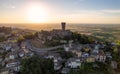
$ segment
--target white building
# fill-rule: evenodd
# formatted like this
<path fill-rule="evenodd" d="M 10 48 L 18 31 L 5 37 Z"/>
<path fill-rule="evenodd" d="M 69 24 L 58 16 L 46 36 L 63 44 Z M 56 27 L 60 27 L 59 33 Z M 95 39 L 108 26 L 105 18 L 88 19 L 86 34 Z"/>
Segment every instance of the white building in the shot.
<path fill-rule="evenodd" d="M 62 59 L 59 54 L 55 53 L 49 53 L 45 58 L 53 59 L 54 65 L 54 70 L 58 70 L 61 69 L 62 65 Z"/>
<path fill-rule="evenodd" d="M 79 68 L 81 66 L 81 62 L 79 58 L 72 58 L 68 59 L 68 60 L 65 64 L 66 67 L 73 68 Z"/>
<path fill-rule="evenodd" d="M 67 53 L 70 49 L 71 48 L 67 45 L 64 45 L 64 49 Z"/>
<path fill-rule="evenodd" d="M 7 68 L 13 67 L 19 65 L 21 63 L 19 61 L 15 60 L 11 60 L 7 62 L 6 67 Z"/>
<path fill-rule="evenodd" d="M 63 74 L 68 74 L 70 70 L 69 68 L 63 68 L 61 72 Z"/>
<path fill-rule="evenodd" d="M 101 52 L 100 50 L 98 55 L 99 57 L 98 61 L 103 62 L 107 61 L 106 60 L 106 55 L 102 49 Z"/>

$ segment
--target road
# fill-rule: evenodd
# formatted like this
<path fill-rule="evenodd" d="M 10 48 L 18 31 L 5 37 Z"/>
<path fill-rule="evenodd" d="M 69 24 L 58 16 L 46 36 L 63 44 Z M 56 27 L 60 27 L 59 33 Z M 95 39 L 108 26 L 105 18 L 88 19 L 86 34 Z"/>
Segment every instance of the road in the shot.
<path fill-rule="evenodd" d="M 54 50 L 58 48 L 63 48 L 64 46 L 65 45 L 54 46 L 56 47 L 43 48 L 37 48 L 33 46 L 29 40 L 26 40 L 26 47 L 32 51 L 35 52 L 39 53 L 37 52 L 47 52 L 51 50 Z"/>

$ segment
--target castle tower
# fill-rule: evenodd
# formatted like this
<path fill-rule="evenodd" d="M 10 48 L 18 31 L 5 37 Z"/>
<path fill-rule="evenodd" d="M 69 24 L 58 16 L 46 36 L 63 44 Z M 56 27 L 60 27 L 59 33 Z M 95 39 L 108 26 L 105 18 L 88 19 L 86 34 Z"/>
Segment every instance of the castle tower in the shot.
<path fill-rule="evenodd" d="M 64 31 L 66 27 L 66 22 L 62 22 L 61 24 L 62 28 L 62 31 Z"/>

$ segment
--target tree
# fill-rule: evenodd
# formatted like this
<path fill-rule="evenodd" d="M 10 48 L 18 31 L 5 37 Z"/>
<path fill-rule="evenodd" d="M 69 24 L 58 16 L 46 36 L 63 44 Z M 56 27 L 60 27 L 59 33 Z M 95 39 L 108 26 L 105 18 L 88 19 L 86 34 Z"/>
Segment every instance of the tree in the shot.
<path fill-rule="evenodd" d="M 83 63 L 80 68 L 80 69 L 76 71 L 75 70 L 69 71 L 71 72 L 67 74 L 114 74 L 114 72 L 111 66 L 108 64 L 103 63 L 99 62 L 94 62 L 96 63 Z M 97 67 L 94 66 L 95 64 L 96 66 Z"/>
<path fill-rule="evenodd" d="M 91 43 L 95 41 L 95 38 L 91 36 L 84 35 L 76 33 L 74 33 L 71 35 L 71 39 L 75 41 L 77 40 L 79 43 L 86 44 Z"/>
<path fill-rule="evenodd" d="M 71 52 L 59 51 L 61 52 L 57 52 L 61 54 L 60 55 L 61 57 L 66 59 L 70 58 L 74 56 L 75 55 Z"/>
<path fill-rule="evenodd" d="M 26 39 L 21 35 L 19 36 L 17 41 L 20 42 L 24 41 Z"/>
<path fill-rule="evenodd" d="M 22 74 L 54 74 L 54 66 L 52 60 L 48 59 L 42 59 L 36 56 L 34 56 L 32 57 L 23 59 L 21 62 L 21 71 L 20 69 L 21 73 Z"/>
<path fill-rule="evenodd" d="M 37 37 L 37 33 L 30 33 L 32 34 L 27 34 L 23 36 L 25 39 L 32 39 L 36 37 Z"/>
<path fill-rule="evenodd" d="M 68 74 L 81 74 L 80 71 L 71 70 Z"/>
<path fill-rule="evenodd" d="M 0 42 L 2 42 L 6 40 L 7 39 L 3 36 L 0 36 Z"/>

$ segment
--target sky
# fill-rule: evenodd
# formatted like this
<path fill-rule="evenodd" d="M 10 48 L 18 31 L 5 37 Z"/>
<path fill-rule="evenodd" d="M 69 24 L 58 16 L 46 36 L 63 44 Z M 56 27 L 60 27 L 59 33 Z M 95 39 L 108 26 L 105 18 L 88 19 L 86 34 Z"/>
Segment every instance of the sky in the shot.
<path fill-rule="evenodd" d="M 64 22 L 73 23 L 91 23 L 114 24 L 120 24 L 120 0 L 0 0 L 0 23 L 58 23 L 64 21 Z"/>

